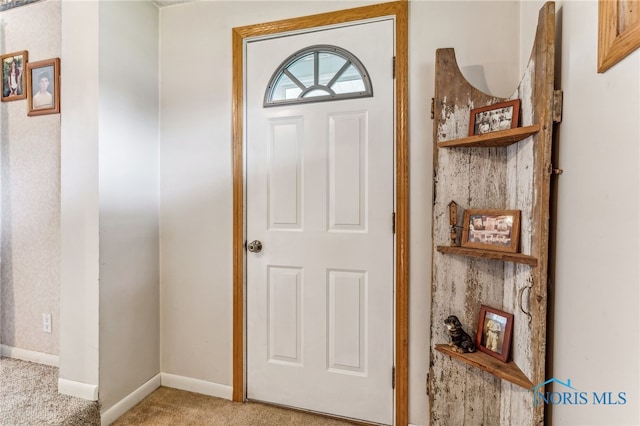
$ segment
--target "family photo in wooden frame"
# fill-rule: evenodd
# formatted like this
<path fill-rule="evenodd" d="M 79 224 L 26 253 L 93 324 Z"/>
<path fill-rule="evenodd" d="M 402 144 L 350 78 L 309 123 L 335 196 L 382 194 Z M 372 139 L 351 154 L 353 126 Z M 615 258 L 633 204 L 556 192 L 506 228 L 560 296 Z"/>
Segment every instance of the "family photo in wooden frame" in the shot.
<path fill-rule="evenodd" d="M 478 108 L 472 109 L 470 113 L 469 136 L 479 135 L 518 127 L 518 122 L 520 107 L 520 99 L 515 99 Z"/>
<path fill-rule="evenodd" d="M 26 66 L 28 59 L 28 51 L 18 51 L 0 56 L 2 63 L 2 86 L 1 90 L 2 94 L 1 100 L 4 102 L 18 100 L 26 98 Z"/>
<path fill-rule="evenodd" d="M 481 305 L 479 318 L 478 329 L 476 336 L 476 346 L 480 351 L 507 363 L 510 352 L 510 348 L 513 328 L 513 314 L 505 312 L 483 305 Z"/>
<path fill-rule="evenodd" d="M 28 110 L 27 115 L 31 116 L 60 113 L 60 58 L 54 58 L 46 60 L 27 63 L 27 92 Z"/>
<path fill-rule="evenodd" d="M 464 211 L 463 228 L 461 246 L 475 248 L 516 253 L 518 248 L 520 229 L 520 218 L 521 212 L 518 210 L 477 210 L 469 209 Z"/>

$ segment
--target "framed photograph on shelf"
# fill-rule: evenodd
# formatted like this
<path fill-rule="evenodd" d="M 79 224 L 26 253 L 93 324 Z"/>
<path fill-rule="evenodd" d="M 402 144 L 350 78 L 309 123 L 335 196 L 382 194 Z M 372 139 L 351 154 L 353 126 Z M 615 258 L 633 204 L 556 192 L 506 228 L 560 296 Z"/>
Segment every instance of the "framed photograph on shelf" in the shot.
<path fill-rule="evenodd" d="M 27 87 L 28 115 L 32 116 L 48 114 L 55 114 L 60 112 L 60 58 L 55 58 L 36 62 L 31 62 L 27 64 Z"/>
<path fill-rule="evenodd" d="M 20 51 L 0 56 L 2 60 L 2 93 L 1 100 L 4 102 L 17 100 L 26 98 L 26 67 L 28 59 L 28 51 Z"/>
<path fill-rule="evenodd" d="M 513 329 L 513 314 L 505 312 L 483 305 L 481 305 L 479 318 L 478 329 L 476 336 L 476 345 L 479 350 L 504 362 L 508 361 L 509 354 Z"/>
<path fill-rule="evenodd" d="M 518 122 L 520 107 L 520 100 L 516 99 L 510 101 L 502 102 L 471 110 L 470 115 L 469 136 L 484 134 L 518 127 Z"/>
<path fill-rule="evenodd" d="M 498 251 L 515 253 L 518 249 L 520 230 L 520 218 L 521 212 L 518 210 L 477 210 L 469 209 L 464 211 L 463 228 L 461 246 L 475 248 Z"/>

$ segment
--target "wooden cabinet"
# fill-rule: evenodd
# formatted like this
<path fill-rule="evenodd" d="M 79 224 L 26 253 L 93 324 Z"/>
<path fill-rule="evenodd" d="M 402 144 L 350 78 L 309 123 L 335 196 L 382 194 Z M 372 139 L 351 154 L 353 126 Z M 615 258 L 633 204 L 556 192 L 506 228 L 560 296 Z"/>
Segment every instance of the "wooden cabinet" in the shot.
<path fill-rule="evenodd" d="M 534 407 L 532 387 L 545 381 L 550 180 L 552 172 L 551 151 L 554 120 L 559 121 L 554 90 L 555 5 L 550 1 L 540 10 L 537 31 L 531 56 L 519 87 L 509 99 L 521 99 L 520 127 L 476 136 L 468 136 L 470 110 L 508 100 L 491 96 L 472 87 L 460 73 L 453 49 L 439 49 L 436 53 L 434 116 L 434 182 L 431 325 L 431 366 L 429 376 L 431 425 L 475 424 L 500 425 L 544 424 L 544 406 Z M 460 206 L 458 225 L 462 225 L 462 209 L 509 209 L 521 211 L 520 247 L 517 254 L 451 246 L 448 204 L 453 200 Z M 451 352 L 447 346 L 448 336 L 443 321 L 448 315 L 457 315 L 468 333 L 475 337 L 480 308 L 482 304 L 514 314 L 511 360 L 506 364 L 484 353 L 460 354 Z"/>

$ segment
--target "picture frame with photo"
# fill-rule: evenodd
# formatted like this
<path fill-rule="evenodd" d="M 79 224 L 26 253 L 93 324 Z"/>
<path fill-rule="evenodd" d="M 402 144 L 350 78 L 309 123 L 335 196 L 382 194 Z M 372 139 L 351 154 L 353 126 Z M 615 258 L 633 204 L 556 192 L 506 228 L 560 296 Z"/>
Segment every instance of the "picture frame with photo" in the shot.
<path fill-rule="evenodd" d="M 27 95 L 28 109 L 27 116 L 33 116 L 60 113 L 60 58 L 53 58 L 45 60 L 27 63 Z"/>
<path fill-rule="evenodd" d="M 513 330 L 513 314 L 498 310 L 485 305 L 481 305 L 477 332 L 476 337 L 476 346 L 480 351 L 498 359 L 506 363 L 509 359 L 511 342 Z"/>
<path fill-rule="evenodd" d="M 489 250 L 514 253 L 518 251 L 520 231 L 520 220 L 521 214 L 520 210 L 497 210 L 467 209 L 464 213 L 461 246 Z"/>
<path fill-rule="evenodd" d="M 27 95 L 26 90 L 26 68 L 28 61 L 28 51 L 19 51 L 0 56 L 2 64 L 1 101 L 5 102 L 26 99 Z"/>
<path fill-rule="evenodd" d="M 493 132 L 506 130 L 518 127 L 518 123 L 520 108 L 520 99 L 515 99 L 478 108 L 472 109 L 470 113 L 469 136 L 480 135 Z"/>

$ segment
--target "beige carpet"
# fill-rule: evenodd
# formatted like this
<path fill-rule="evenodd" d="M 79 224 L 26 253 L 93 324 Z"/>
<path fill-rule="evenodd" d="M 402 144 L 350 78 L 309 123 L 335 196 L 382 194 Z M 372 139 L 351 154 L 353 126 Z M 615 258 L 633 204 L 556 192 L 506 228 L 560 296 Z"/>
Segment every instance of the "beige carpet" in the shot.
<path fill-rule="evenodd" d="M 8 358 L 0 358 L 0 426 L 39 426 L 43 425 L 76 426 L 92 426 L 100 424 L 99 408 L 97 403 L 57 393 L 58 369 L 54 367 Z"/>
<path fill-rule="evenodd" d="M 111 424 L 117 426 L 135 425 L 172 426 L 180 425 L 205 426 L 251 426 L 255 425 L 300 426 L 309 426 L 322 425 L 333 426 L 354 425 L 354 423 L 324 417 L 312 414 L 256 403 L 234 403 L 227 400 L 164 387 L 160 387 L 149 396 Z"/>

